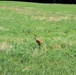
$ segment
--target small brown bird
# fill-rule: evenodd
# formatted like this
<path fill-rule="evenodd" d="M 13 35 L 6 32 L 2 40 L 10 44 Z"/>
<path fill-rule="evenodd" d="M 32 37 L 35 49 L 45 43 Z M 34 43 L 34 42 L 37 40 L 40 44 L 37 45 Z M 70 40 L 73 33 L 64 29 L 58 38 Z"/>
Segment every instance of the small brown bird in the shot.
<path fill-rule="evenodd" d="M 42 42 L 41 40 L 37 39 L 37 35 L 35 34 L 34 33 L 35 39 L 36 41 L 39 46 L 41 46 Z"/>

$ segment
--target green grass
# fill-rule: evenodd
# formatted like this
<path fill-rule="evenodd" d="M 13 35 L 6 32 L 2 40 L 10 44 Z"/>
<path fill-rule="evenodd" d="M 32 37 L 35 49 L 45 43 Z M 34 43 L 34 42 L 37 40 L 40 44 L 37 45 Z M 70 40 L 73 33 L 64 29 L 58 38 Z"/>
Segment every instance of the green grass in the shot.
<path fill-rule="evenodd" d="M 36 3 L 11 2 L 1 2 L 0 0 L 0 75 L 76 75 L 76 5 L 71 5 L 53 4 L 40 4 Z M 34 38 L 34 33 L 35 33 L 39 36 L 37 37 L 43 41 L 43 42 L 42 46 L 39 48 Z"/>

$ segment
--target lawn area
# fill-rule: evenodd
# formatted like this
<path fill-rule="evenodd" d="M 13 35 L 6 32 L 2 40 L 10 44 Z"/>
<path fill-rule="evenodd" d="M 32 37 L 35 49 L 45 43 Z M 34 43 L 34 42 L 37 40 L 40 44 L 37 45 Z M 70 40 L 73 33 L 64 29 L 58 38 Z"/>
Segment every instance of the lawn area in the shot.
<path fill-rule="evenodd" d="M 62 4 L 43 4 L 35 3 L 23 2 L 5 1 L 0 1 L 0 75 L 76 75 L 76 5 Z M 39 49 L 39 47 L 37 43 L 36 43 L 34 34 L 37 34 L 38 39 L 42 40 L 42 44 Z"/>

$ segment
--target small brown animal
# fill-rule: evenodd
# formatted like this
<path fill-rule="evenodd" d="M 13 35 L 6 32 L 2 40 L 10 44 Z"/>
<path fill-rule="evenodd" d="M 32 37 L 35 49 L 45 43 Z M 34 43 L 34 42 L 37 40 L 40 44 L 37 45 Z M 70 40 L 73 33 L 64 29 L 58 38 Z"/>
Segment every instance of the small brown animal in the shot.
<path fill-rule="evenodd" d="M 35 34 L 34 33 L 35 39 L 36 41 L 39 46 L 41 46 L 42 42 L 41 40 L 37 39 L 37 35 Z"/>

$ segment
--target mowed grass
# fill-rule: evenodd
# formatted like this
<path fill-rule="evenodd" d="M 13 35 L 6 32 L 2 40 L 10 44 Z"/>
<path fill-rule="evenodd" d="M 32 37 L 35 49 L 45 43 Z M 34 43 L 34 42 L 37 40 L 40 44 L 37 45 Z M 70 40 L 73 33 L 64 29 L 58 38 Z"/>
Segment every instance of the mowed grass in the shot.
<path fill-rule="evenodd" d="M 43 4 L 22 2 L 1 2 L 0 0 L 0 75 L 76 75 L 76 5 L 72 5 L 54 4 Z M 36 33 L 37 34 L 39 39 L 42 40 L 43 43 L 40 48 L 38 46 L 34 38 L 34 33 Z"/>

